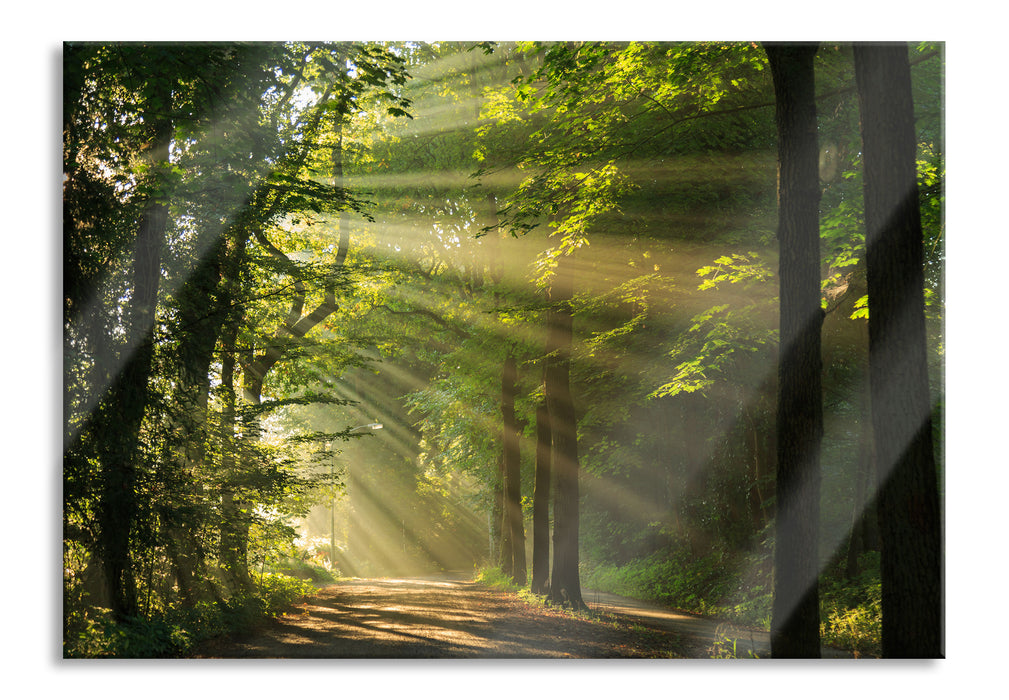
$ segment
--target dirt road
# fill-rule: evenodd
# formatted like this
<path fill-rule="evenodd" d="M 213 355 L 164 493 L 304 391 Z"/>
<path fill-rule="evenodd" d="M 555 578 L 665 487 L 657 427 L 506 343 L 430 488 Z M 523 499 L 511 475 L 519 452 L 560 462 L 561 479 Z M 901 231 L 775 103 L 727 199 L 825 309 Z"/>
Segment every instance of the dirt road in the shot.
<path fill-rule="evenodd" d="M 215 641 L 198 650 L 198 658 L 708 658 L 713 644 L 729 630 L 715 621 L 693 617 L 616 596 L 585 591 L 584 600 L 597 615 L 579 618 L 549 607 L 528 605 L 516 596 L 489 589 L 459 578 L 356 579 L 325 587 L 298 608 L 244 638 Z M 751 646 L 763 657 L 767 651 L 767 633 L 736 630 L 738 656 L 746 657 Z"/>

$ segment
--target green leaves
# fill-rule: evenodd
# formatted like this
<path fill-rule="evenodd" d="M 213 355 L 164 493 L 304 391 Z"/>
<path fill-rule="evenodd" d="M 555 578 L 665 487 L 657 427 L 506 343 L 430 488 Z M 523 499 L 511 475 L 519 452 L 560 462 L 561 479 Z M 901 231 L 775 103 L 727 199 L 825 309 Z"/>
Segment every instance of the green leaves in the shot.
<path fill-rule="evenodd" d="M 699 291 L 718 289 L 720 283 L 737 284 L 742 284 L 746 287 L 772 280 L 774 275 L 770 268 L 759 253 L 751 251 L 745 254 L 732 253 L 720 256 L 714 260 L 712 265 L 705 266 L 697 270 L 697 276 L 704 278 L 698 287 Z"/>
<path fill-rule="evenodd" d="M 868 295 L 864 295 L 855 302 L 853 311 L 850 315 L 851 320 L 860 319 L 868 319 L 869 314 L 868 299 Z"/>
<path fill-rule="evenodd" d="M 718 304 L 693 317 L 688 328 L 673 343 L 669 356 L 676 364 L 672 378 L 653 391 L 648 398 L 672 396 L 682 393 L 704 392 L 720 381 L 740 382 L 747 381 L 759 383 L 764 378 L 759 374 L 753 376 L 751 364 L 757 366 L 777 347 L 777 330 L 761 321 L 767 301 L 758 304 L 735 308 L 728 304 Z"/>

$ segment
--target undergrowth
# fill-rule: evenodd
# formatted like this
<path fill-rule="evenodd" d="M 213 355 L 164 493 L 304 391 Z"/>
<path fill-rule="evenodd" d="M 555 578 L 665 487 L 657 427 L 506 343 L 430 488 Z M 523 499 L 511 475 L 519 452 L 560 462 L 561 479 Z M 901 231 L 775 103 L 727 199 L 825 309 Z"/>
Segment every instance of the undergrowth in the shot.
<path fill-rule="evenodd" d="M 522 588 L 513 582 L 510 576 L 506 575 L 499 566 L 485 566 L 477 570 L 475 578 L 476 583 L 490 587 L 499 590 L 516 593 L 520 592 Z"/>
<path fill-rule="evenodd" d="M 582 587 L 657 603 L 692 613 L 722 619 L 735 624 L 769 630 L 773 597 L 771 558 L 767 552 L 733 556 L 718 552 L 692 558 L 686 551 L 665 551 L 620 566 L 582 561 L 581 574 Z M 860 560 L 860 576 L 846 580 L 838 567 L 826 570 L 820 578 L 821 639 L 824 644 L 851 651 L 855 656 L 879 657 L 880 653 L 880 586 L 878 553 L 869 553 Z M 719 654 L 731 655 L 732 650 L 720 647 Z"/>
<path fill-rule="evenodd" d="M 852 580 L 845 580 L 832 572 L 821 578 L 820 586 L 821 612 L 821 638 L 825 643 L 852 651 L 857 656 L 881 657 L 881 597 L 882 591 L 879 573 L 879 555 L 875 552 L 870 552 L 860 558 L 860 574 Z"/>
<path fill-rule="evenodd" d="M 172 605 L 143 617 L 117 622 L 107 608 L 79 605 L 69 609 L 65 620 L 63 650 L 65 658 L 170 658 L 187 656 L 202 642 L 218 636 L 249 631 L 266 618 L 279 615 L 300 599 L 318 590 L 310 580 L 271 572 L 263 572 L 259 578 L 260 584 L 254 593 L 234 596 L 220 602 L 199 602 L 192 606 Z"/>

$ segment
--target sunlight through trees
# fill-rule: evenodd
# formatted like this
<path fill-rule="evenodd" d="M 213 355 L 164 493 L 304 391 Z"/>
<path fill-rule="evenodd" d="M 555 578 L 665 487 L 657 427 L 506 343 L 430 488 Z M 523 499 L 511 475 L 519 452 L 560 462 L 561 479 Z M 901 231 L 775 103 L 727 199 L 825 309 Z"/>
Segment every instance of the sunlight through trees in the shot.
<path fill-rule="evenodd" d="M 63 524 L 64 656 L 186 656 L 201 638 L 235 630 L 309 589 L 342 578 L 499 571 L 552 605 L 591 610 L 590 589 L 626 594 L 770 630 L 774 656 L 818 656 L 824 643 L 867 656 L 942 656 L 942 547 L 944 448 L 944 46 L 935 43 L 766 45 L 750 42 L 373 42 L 65 43 L 63 49 Z M 902 643 L 922 608 L 929 612 L 921 646 Z"/>

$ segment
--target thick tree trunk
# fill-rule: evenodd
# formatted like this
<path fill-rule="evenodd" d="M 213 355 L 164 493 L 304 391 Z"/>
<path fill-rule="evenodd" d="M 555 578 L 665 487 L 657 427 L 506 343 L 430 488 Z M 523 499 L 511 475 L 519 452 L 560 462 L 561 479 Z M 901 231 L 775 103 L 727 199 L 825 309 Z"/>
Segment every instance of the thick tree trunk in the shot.
<path fill-rule="evenodd" d="M 161 269 L 161 257 L 168 217 L 168 204 L 160 188 L 160 178 L 155 174 L 155 181 L 148 183 L 151 191 L 140 218 L 134 250 L 132 275 L 133 289 L 130 299 L 129 326 L 125 364 L 113 383 L 102 410 L 108 437 L 107 453 L 102 461 L 104 473 L 99 514 L 100 546 L 113 614 L 120 621 L 138 614 L 136 581 L 130 546 L 137 514 L 138 463 L 140 432 L 149 399 L 149 381 L 154 351 L 153 333 Z M 152 118 L 149 157 L 155 173 L 169 160 L 169 148 L 174 126 L 169 120 Z M 170 105 L 170 86 L 166 83 L 157 83 L 150 100 Z"/>
<path fill-rule="evenodd" d="M 515 583 L 521 586 L 525 586 L 527 574 L 526 570 L 525 541 L 521 501 L 520 460 L 520 437 L 515 415 L 515 403 L 518 373 L 516 358 L 509 352 L 505 360 L 502 373 L 503 459 L 505 483 L 505 525 L 503 529 L 510 534 L 510 564 L 507 571 Z"/>
<path fill-rule="evenodd" d="M 176 444 L 174 464 L 175 474 L 165 475 L 178 485 L 171 490 L 180 493 L 182 501 L 166 504 L 162 514 L 169 553 L 182 596 L 188 604 L 213 599 L 217 594 L 205 572 L 205 560 L 198 544 L 199 529 L 206 524 L 188 515 L 188 504 L 202 499 L 202 472 L 205 466 L 211 367 L 215 347 L 220 336 L 227 312 L 226 295 L 222 294 L 222 270 L 228 250 L 228 240 L 222 235 L 187 279 L 179 293 L 178 352 L 178 367 Z"/>
<path fill-rule="evenodd" d="M 582 599 L 578 567 L 579 557 L 579 468 L 576 413 L 570 388 L 570 362 L 573 337 L 573 318 L 570 304 L 573 294 L 573 277 L 570 267 L 570 257 L 561 257 L 551 291 L 552 307 L 547 316 L 548 332 L 546 373 L 546 396 L 552 431 L 552 464 L 555 474 L 554 507 L 554 555 L 549 598 L 553 603 L 570 605 L 574 609 L 586 608 Z"/>
<path fill-rule="evenodd" d="M 878 511 L 882 558 L 882 650 L 885 657 L 934 658 L 944 656 L 943 615 L 942 542 L 938 488 L 932 441 L 923 292 L 924 283 L 922 234 L 916 177 L 914 116 L 907 48 L 905 44 L 855 45 L 854 56 L 862 126 L 869 307 L 869 353 L 873 426 L 879 483 Z"/>
<path fill-rule="evenodd" d="M 218 559 L 229 587 L 233 590 L 248 590 L 250 581 L 246 562 L 242 552 L 243 548 L 234 486 L 239 458 L 237 454 L 239 442 L 237 432 L 237 405 L 234 381 L 235 360 L 232 346 L 225 344 L 225 356 L 222 362 L 222 383 L 224 390 L 224 406 L 221 419 L 222 479 L 220 502 L 219 544 Z"/>
<path fill-rule="evenodd" d="M 505 552 L 505 534 L 502 530 L 505 498 L 504 487 L 504 460 L 501 454 L 491 485 L 492 500 L 490 516 L 489 549 L 488 555 L 491 562 L 496 562 L 504 569 Z M 500 238 L 502 234 L 498 228 L 497 201 L 493 192 L 486 195 L 487 215 L 487 230 L 491 233 L 486 239 L 489 250 L 490 277 L 494 284 L 500 284 L 503 278 L 504 267 L 501 261 L 501 251 Z M 509 551 L 508 560 L 511 561 L 510 548 L 510 534 L 507 534 Z M 495 292 L 495 303 L 499 303 L 500 297 L 499 292 Z M 502 443 L 504 438 L 502 432 Z"/>
<path fill-rule="evenodd" d="M 778 377 L 775 577 L 771 637 L 773 657 L 820 657 L 818 586 L 819 560 L 819 528 L 820 446 L 822 434 L 821 349 L 820 337 L 823 315 L 821 310 L 818 206 L 820 197 L 813 61 L 816 45 L 771 45 L 765 46 L 774 82 L 779 158 L 778 186 L 780 267 L 780 336 Z"/>
<path fill-rule="evenodd" d="M 531 592 L 538 594 L 546 594 L 550 591 L 548 585 L 549 573 L 549 508 L 551 469 L 551 431 L 547 406 L 543 404 L 536 409 L 536 441 L 533 516 L 533 539 Z"/>
<path fill-rule="evenodd" d="M 845 572 L 847 578 L 854 578 L 860 571 L 859 558 L 864 552 L 878 550 L 878 533 L 876 507 L 876 480 L 875 455 L 873 435 L 868 358 L 865 353 L 859 384 L 859 420 L 858 459 L 855 478 L 856 479 L 853 503 L 852 523 Z M 860 334 L 860 339 L 865 341 L 865 350 L 867 350 L 867 338 L 862 339 Z"/>
<path fill-rule="evenodd" d="M 504 534 L 502 530 L 504 507 L 503 455 L 499 454 L 492 486 L 492 500 L 490 517 L 490 551 L 488 552 L 489 560 L 503 567 Z"/>
<path fill-rule="evenodd" d="M 251 583 L 245 558 L 234 485 L 240 464 L 237 413 L 236 379 L 238 326 L 240 322 L 237 306 L 229 316 L 222 334 L 222 365 L 221 376 L 223 403 L 221 419 L 220 450 L 222 457 L 218 561 L 231 590 L 249 590 Z M 237 265 L 231 265 L 229 287 L 237 285 Z M 239 247 L 244 247 L 244 243 L 239 243 Z"/>
<path fill-rule="evenodd" d="M 503 452 L 499 457 L 498 467 L 500 486 L 498 496 L 500 504 L 498 517 L 500 538 L 499 557 L 499 566 L 504 575 L 510 578 L 514 575 L 514 556 L 513 552 L 514 548 L 513 531 L 510 521 L 510 511 L 508 499 L 507 478 L 505 460 Z"/>

